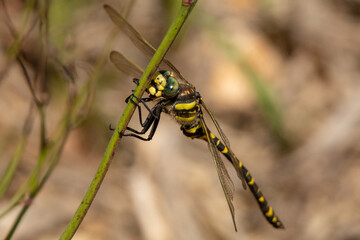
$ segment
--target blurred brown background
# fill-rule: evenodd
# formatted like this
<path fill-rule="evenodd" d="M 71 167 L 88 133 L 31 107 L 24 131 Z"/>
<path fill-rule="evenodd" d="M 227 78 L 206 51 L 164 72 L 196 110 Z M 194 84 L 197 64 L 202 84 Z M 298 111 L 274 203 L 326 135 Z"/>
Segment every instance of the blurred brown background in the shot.
<path fill-rule="evenodd" d="M 163 115 L 153 141 L 145 142 L 130 138 L 122 139 L 106 177 L 93 204 L 74 239 L 330 239 L 360 240 L 360 174 L 359 149 L 360 135 L 360 0 L 207 0 L 200 0 L 167 56 L 189 81 L 194 84 L 217 119 L 230 141 L 232 149 L 250 171 L 285 226 L 286 230 L 276 230 L 266 222 L 249 190 L 244 191 L 230 164 L 226 163 L 236 188 L 234 201 L 238 231 L 234 232 L 229 211 L 208 148 L 204 142 L 185 138 L 176 123 L 169 116 Z M 58 57 L 64 65 L 77 67 L 76 84 L 89 78 L 93 69 L 97 71 L 97 81 L 91 107 L 84 122 L 70 133 L 58 164 L 15 232 L 14 239 L 58 239 L 81 201 L 100 162 L 112 132 L 107 128 L 110 123 L 115 126 L 126 105 L 124 101 L 134 87 L 131 76 L 122 75 L 110 62 L 107 57 L 111 49 L 116 49 L 145 68 L 147 60 L 121 32 L 114 37 L 115 26 L 109 19 L 102 7 L 105 2 L 125 14 L 128 10 L 128 20 L 153 46 L 158 46 L 179 7 L 179 1 L 65 1 L 55 0 L 50 2 L 49 23 L 49 55 Z M 32 98 L 19 64 L 9 58 L 9 46 L 13 43 L 2 4 L 0 27 L 0 112 L 0 175 L 4 172 L 19 140 Z M 35 167 L 39 153 L 39 113 L 34 109 L 34 123 L 23 155 L 13 181 L 0 203 L 0 208 L 7 204 Z M 66 83 L 49 69 L 45 84 L 48 101 L 46 109 L 48 135 L 52 135 L 65 107 Z M 26 66 L 33 80 L 39 70 L 39 54 L 43 48 L 37 24 L 20 47 L 27 56 Z M 3 1 L 18 33 L 29 31 L 37 13 L 31 13 L 28 20 L 24 20 L 27 1 Z M 21 205 L 0 219 L 0 239 L 7 234 L 20 209 Z M 99 68 L 94 67 L 97 60 L 105 56 L 106 62 Z M 129 126 L 139 127 L 136 113 Z"/>

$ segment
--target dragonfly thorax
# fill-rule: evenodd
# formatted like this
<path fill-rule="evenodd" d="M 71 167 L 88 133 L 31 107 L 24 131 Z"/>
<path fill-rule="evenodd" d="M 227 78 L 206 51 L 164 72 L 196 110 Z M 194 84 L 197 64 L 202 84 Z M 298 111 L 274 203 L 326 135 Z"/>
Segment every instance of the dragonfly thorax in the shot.
<path fill-rule="evenodd" d="M 177 96 L 179 92 L 179 84 L 177 79 L 176 79 L 174 74 L 169 71 L 160 71 L 155 73 L 150 85 L 148 88 L 149 95 L 155 98 L 160 98 L 162 97 L 166 99 L 171 99 Z"/>

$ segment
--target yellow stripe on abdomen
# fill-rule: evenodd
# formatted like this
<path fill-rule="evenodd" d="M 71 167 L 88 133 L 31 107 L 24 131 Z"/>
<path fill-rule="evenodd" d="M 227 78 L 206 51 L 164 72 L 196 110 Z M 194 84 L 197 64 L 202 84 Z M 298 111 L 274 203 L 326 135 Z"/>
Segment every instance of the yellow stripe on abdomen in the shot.
<path fill-rule="evenodd" d="M 193 134 L 202 126 L 199 124 L 194 127 L 189 129 L 184 130 L 188 133 Z"/>
<path fill-rule="evenodd" d="M 269 209 L 265 214 L 265 216 L 270 217 L 274 216 L 273 215 L 273 211 L 272 207 L 269 207 Z"/>
<path fill-rule="evenodd" d="M 190 122 L 194 120 L 196 116 L 196 115 L 189 117 L 185 117 L 175 116 L 175 118 L 179 121 L 186 122 Z"/>
<path fill-rule="evenodd" d="M 224 154 L 228 153 L 228 150 L 225 146 L 224 148 L 221 152 Z"/>
<path fill-rule="evenodd" d="M 189 110 L 195 107 L 196 103 L 196 101 L 192 101 L 194 102 L 186 103 L 179 103 L 175 105 L 175 110 Z"/>
<path fill-rule="evenodd" d="M 252 177 L 251 179 L 248 183 L 249 185 L 253 185 L 255 181 L 254 180 Z"/>

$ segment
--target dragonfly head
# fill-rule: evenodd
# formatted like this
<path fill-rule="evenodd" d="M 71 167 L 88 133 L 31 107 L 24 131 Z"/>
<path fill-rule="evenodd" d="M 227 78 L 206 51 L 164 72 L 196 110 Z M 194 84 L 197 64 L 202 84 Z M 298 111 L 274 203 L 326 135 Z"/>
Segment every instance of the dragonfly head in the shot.
<path fill-rule="evenodd" d="M 151 97 L 158 98 L 162 97 L 166 99 L 171 99 L 177 96 L 177 95 L 179 91 L 179 84 L 177 79 L 176 79 L 174 74 L 169 71 L 158 71 L 160 72 L 156 72 L 154 76 L 148 89 L 148 91 L 151 96 Z"/>

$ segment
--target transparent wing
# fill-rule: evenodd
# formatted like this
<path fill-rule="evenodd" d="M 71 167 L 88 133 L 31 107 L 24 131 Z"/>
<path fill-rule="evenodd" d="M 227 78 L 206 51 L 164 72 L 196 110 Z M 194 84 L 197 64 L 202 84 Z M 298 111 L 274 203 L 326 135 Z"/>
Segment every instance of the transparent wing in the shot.
<path fill-rule="evenodd" d="M 241 179 L 242 183 L 244 189 L 246 189 L 246 183 L 244 175 L 240 168 L 239 161 L 236 157 L 234 153 L 232 151 L 230 147 L 230 144 L 226 136 L 215 118 L 208 107 L 205 104 L 202 98 L 201 99 L 200 104 L 206 111 L 212 120 L 222 140 L 229 152 L 232 159 L 232 162 L 235 169 L 239 178 Z"/>
<path fill-rule="evenodd" d="M 234 185 L 230 177 L 220 156 L 215 144 L 210 136 L 210 133 L 205 123 L 203 118 L 200 118 L 203 126 L 204 131 L 206 134 L 209 149 L 212 155 L 222 187 L 229 207 L 236 232 L 237 230 L 235 219 L 234 207 L 232 203 L 234 192 Z"/>
<path fill-rule="evenodd" d="M 201 101 L 200 103 L 209 115 L 213 122 L 223 141 L 226 145 L 227 147 L 231 145 L 230 144 L 227 138 L 223 132 L 220 126 L 214 117 L 210 110 L 205 104 L 202 98 L 201 97 Z"/>
<path fill-rule="evenodd" d="M 151 58 L 154 54 L 156 50 L 150 43 L 146 41 L 146 39 L 131 26 L 117 11 L 110 6 L 108 5 L 104 5 L 104 8 L 115 25 L 117 25 L 130 39 L 133 43 L 139 50 L 143 52 L 143 54 L 149 58 Z M 187 82 L 180 72 L 177 69 L 172 63 L 165 58 L 164 57 L 163 62 L 163 63 L 167 65 L 177 76 L 186 82 Z"/>
<path fill-rule="evenodd" d="M 120 53 L 116 51 L 112 51 L 110 54 L 110 59 L 111 61 L 118 69 L 127 74 L 130 76 L 133 76 L 137 78 L 140 78 L 143 73 L 143 69 L 139 66 L 128 59 L 123 55 Z"/>

